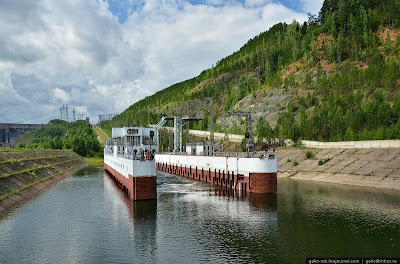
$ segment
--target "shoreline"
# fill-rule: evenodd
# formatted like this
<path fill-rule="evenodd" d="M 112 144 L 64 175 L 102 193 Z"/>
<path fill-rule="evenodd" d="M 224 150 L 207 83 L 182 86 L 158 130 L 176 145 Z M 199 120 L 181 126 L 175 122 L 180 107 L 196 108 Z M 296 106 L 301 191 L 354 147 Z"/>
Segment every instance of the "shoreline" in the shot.
<path fill-rule="evenodd" d="M 378 149 L 374 148 L 354 149 L 320 149 L 302 148 L 285 147 L 277 149 L 278 165 L 278 178 L 284 178 L 329 183 L 341 184 L 355 186 L 380 188 L 400 191 L 400 148 L 382 148 Z"/>
<path fill-rule="evenodd" d="M 5 199 L 0 201 L 0 219 L 5 217 L 11 212 L 18 207 L 31 200 L 43 193 L 53 186 L 58 183 L 82 169 L 90 165 L 86 163 L 75 167 L 58 175 L 53 176 L 48 179 L 38 183 Z"/>
<path fill-rule="evenodd" d="M 281 173 L 285 175 L 279 177 L 279 173 L 278 174 L 278 179 L 286 179 L 290 180 L 290 179 L 302 181 L 307 182 L 307 181 L 315 183 L 319 183 L 330 184 L 346 186 L 351 187 L 363 187 L 372 188 L 376 190 L 380 190 L 378 189 L 389 191 L 399 191 L 399 195 L 400 193 L 400 187 L 394 186 L 385 186 L 373 184 L 360 183 L 347 181 L 343 181 L 336 179 L 322 179 L 315 177 L 310 177 L 304 176 L 302 173 L 300 176 L 296 176 L 296 173 L 292 174 L 291 172 L 279 172 Z M 357 175 L 348 175 L 351 176 L 357 177 Z M 304 172 L 305 175 L 308 172 Z M 289 174 L 291 175 L 286 175 Z"/>

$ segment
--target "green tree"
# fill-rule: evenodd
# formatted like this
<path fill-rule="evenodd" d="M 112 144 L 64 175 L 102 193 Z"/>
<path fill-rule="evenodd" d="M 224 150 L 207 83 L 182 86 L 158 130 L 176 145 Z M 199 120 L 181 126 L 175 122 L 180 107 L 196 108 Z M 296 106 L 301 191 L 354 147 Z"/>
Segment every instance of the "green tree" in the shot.
<path fill-rule="evenodd" d="M 262 146 L 266 140 L 268 145 L 273 137 L 273 133 L 272 129 L 269 124 L 269 122 L 267 122 L 263 116 L 260 116 L 256 123 L 255 134 L 255 135 L 257 139 L 257 144 L 260 146 Z"/>

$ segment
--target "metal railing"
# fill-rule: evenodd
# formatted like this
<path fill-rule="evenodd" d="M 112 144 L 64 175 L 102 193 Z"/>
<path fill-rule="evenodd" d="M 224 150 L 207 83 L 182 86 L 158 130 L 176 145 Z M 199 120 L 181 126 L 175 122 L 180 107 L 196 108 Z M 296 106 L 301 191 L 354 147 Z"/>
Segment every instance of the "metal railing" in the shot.
<path fill-rule="evenodd" d="M 214 155 L 198 155 L 201 156 L 209 156 L 224 157 L 228 157 L 247 158 L 265 158 L 272 159 L 276 158 L 276 154 L 273 152 L 259 151 L 261 152 L 215 152 Z M 196 154 L 189 154 L 185 152 L 178 153 L 168 152 L 162 152 L 158 154 L 180 155 L 184 155 L 197 156 Z"/>
<path fill-rule="evenodd" d="M 117 157 L 124 158 L 132 160 L 144 160 L 148 159 L 153 160 L 154 158 L 154 157 L 153 153 L 149 153 L 147 159 L 146 153 L 139 153 L 139 152 L 135 154 L 135 153 L 118 152 L 116 155 Z M 104 154 L 112 156 L 115 154 L 112 152 L 107 152 Z"/>
<path fill-rule="evenodd" d="M 143 139 L 141 144 L 140 145 L 140 141 L 136 142 L 126 142 L 126 144 L 123 140 L 119 139 L 109 139 L 107 140 L 107 144 L 108 146 L 112 146 L 131 147 L 135 147 L 133 146 L 140 147 L 143 143 L 143 145 L 148 146 L 153 145 L 151 146 L 155 146 L 157 145 L 157 141 L 149 139 Z"/>
<path fill-rule="evenodd" d="M 117 157 L 120 157 L 133 160 L 141 160 L 145 159 L 145 156 L 144 156 L 137 154 L 136 155 L 127 153 L 117 153 Z"/>

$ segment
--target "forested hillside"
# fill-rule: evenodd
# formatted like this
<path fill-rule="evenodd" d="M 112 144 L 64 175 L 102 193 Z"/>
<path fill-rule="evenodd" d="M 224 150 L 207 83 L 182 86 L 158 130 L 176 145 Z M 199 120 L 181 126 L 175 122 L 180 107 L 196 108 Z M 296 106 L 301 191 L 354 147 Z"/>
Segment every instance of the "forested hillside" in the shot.
<path fill-rule="evenodd" d="M 80 120 L 71 123 L 57 119 L 51 121 L 46 125 L 39 129 L 31 131 L 18 139 L 17 146 L 21 148 L 25 147 L 33 149 L 70 149 L 82 156 L 87 157 L 102 156 L 103 150 L 98 140 L 96 135 L 88 121 Z"/>
<path fill-rule="evenodd" d="M 237 117 L 233 118 L 229 113 L 233 111 L 252 111 L 254 132 L 260 143 L 270 138 L 308 139 L 326 141 L 380 139 L 400 138 L 400 60 L 400 0 L 325 0 L 319 14 L 309 16 L 309 20 L 301 24 L 295 22 L 291 24 L 279 23 L 250 40 L 237 52 L 217 62 L 215 66 L 202 72 L 199 76 L 173 85 L 132 105 L 126 111 L 109 122 L 101 124 L 105 129 L 126 123 L 141 125 L 146 125 L 149 121 L 154 124 L 161 115 L 180 114 L 205 118 L 202 122 L 190 125 L 196 129 L 208 129 L 210 122 L 210 111 L 214 111 L 215 130 L 223 132 L 245 133 L 245 122 Z M 213 98 L 213 105 L 211 108 L 208 98 Z"/>

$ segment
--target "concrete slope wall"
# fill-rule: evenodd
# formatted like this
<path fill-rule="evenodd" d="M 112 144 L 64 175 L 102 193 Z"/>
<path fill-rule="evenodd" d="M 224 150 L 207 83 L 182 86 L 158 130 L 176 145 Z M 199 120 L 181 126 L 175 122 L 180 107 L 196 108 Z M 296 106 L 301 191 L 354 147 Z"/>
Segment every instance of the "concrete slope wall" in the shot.
<path fill-rule="evenodd" d="M 276 152 L 278 160 L 278 177 L 285 177 L 289 178 L 307 180 L 356 185 L 400 190 L 400 148 L 367 148 L 359 149 L 351 148 L 345 149 L 341 148 L 331 149 L 312 149 L 286 147 L 282 148 L 278 148 Z M 305 154 L 310 151 L 315 157 L 307 159 Z"/>
<path fill-rule="evenodd" d="M 35 196 L 57 182 L 80 169 L 84 168 L 86 164 L 82 157 L 71 151 L 0 151 L 0 216 L 24 202 Z"/>

